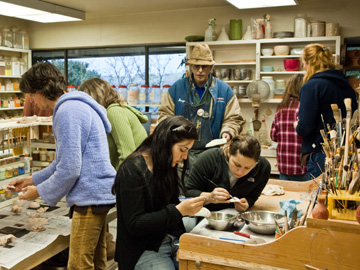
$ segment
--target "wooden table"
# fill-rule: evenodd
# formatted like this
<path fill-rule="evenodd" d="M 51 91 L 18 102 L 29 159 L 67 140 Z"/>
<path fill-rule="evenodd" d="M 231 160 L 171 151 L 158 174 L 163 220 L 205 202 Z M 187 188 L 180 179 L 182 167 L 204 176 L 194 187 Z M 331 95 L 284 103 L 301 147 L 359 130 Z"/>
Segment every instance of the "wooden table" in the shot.
<path fill-rule="evenodd" d="M 43 249 L 30 256 L 26 258 L 22 261 L 14 266 L 10 268 L 0 267 L 0 270 L 29 270 L 39 265 L 45 261 L 49 259 L 55 255 L 69 247 L 69 242 L 70 238 L 69 234 L 68 236 L 59 235 L 54 241 Z M 107 222 L 114 220 L 117 216 L 116 209 L 114 208 L 110 210 L 107 216 Z M 108 269 L 117 269 L 117 263 L 113 263 L 111 260 L 112 264 L 108 264 Z M 7 203 L 0 206 L 9 205 L 10 199 L 9 202 L 4 202 Z"/>
<path fill-rule="evenodd" d="M 279 270 L 288 269 L 294 270 L 307 269 L 349 270 L 360 269 L 360 258 L 358 251 L 360 244 L 360 226 L 357 222 L 333 220 L 322 220 L 312 219 L 309 214 L 306 226 L 296 227 L 278 239 L 268 243 L 254 245 L 216 239 L 188 233 L 181 236 L 178 255 L 181 270 L 200 270 L 207 269 L 211 270 L 222 269 L 226 270 L 235 269 Z M 266 196 L 261 196 L 252 209 L 259 209 L 275 211 L 281 210 L 278 201 L 289 198 L 298 199 L 317 186 L 313 181 L 303 183 L 275 180 L 268 183 L 282 185 L 286 192 L 285 196 L 270 197 Z M 304 207 L 299 205 L 299 210 Z M 306 206 L 309 202 L 304 202 Z"/>

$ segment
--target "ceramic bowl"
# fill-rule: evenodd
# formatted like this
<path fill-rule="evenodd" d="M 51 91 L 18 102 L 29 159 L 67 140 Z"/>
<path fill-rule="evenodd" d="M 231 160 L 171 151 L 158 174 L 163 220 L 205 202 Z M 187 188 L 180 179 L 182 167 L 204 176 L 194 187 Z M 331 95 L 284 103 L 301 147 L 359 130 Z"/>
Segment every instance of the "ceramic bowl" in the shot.
<path fill-rule="evenodd" d="M 278 46 L 274 46 L 274 49 L 275 55 L 289 55 L 290 50 L 290 46 L 286 45 L 276 45 Z"/>
<path fill-rule="evenodd" d="M 300 60 L 298 59 L 285 59 L 284 62 L 284 67 L 286 71 L 298 71 L 300 68 Z"/>
<path fill-rule="evenodd" d="M 273 70 L 273 66 L 263 66 L 261 67 L 262 71 L 267 72 L 272 72 Z"/>
<path fill-rule="evenodd" d="M 274 50 L 271 48 L 264 48 L 266 49 L 261 49 L 261 52 L 263 56 L 269 56 L 273 55 Z"/>

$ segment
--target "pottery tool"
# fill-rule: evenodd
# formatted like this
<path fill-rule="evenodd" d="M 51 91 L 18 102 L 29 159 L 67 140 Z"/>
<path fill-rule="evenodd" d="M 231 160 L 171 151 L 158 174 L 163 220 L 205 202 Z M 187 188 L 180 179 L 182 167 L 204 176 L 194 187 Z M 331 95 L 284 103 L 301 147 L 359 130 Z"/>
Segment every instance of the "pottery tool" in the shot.
<path fill-rule="evenodd" d="M 218 185 L 211 180 L 205 176 L 204 175 L 204 179 L 205 179 L 216 187 L 220 187 Z M 234 197 L 229 193 L 230 198 L 232 199 Z"/>
<path fill-rule="evenodd" d="M 278 221 L 277 223 L 276 219 L 274 219 L 276 230 L 278 233 L 278 234 L 283 235 L 283 233 L 279 226 Z"/>
<path fill-rule="evenodd" d="M 287 214 L 287 210 L 284 210 L 285 220 L 284 231 L 285 233 L 289 231 L 289 227 Z"/>
<path fill-rule="evenodd" d="M 336 128 L 337 136 L 338 147 L 340 147 L 340 145 L 342 137 L 342 126 L 341 117 L 341 113 L 340 109 L 339 109 L 337 104 L 331 104 L 331 106 L 333 113 L 336 124 Z"/>
<path fill-rule="evenodd" d="M 342 184 L 344 186 L 346 185 L 346 181 L 348 177 L 348 165 L 349 145 L 350 132 L 351 112 L 351 99 L 349 98 L 345 98 L 344 101 L 346 109 L 346 122 L 345 139 L 345 143 L 343 167 Z"/>
<path fill-rule="evenodd" d="M 240 239 L 228 238 L 224 237 L 220 237 L 217 239 L 223 240 L 234 241 L 245 242 L 245 240 Z"/>
<path fill-rule="evenodd" d="M 234 231 L 234 234 L 242 236 L 247 238 L 252 239 L 257 238 L 249 234 L 237 231 Z"/>

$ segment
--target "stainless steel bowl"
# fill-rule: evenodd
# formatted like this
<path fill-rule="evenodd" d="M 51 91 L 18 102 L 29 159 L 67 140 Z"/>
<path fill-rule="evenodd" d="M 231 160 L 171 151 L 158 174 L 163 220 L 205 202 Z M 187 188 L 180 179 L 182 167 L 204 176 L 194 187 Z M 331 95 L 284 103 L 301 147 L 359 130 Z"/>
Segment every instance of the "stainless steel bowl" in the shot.
<path fill-rule="evenodd" d="M 275 229 L 276 225 L 274 220 L 276 220 L 279 226 L 283 227 L 285 223 L 285 216 L 281 214 L 279 214 L 275 212 L 259 210 L 254 210 L 252 211 L 248 211 L 241 213 L 241 217 L 249 228 L 250 229 L 256 233 L 261 234 L 275 234 Z"/>
<path fill-rule="evenodd" d="M 211 227 L 216 230 L 227 230 L 231 228 L 236 220 L 235 218 L 232 218 L 236 215 L 220 212 L 212 212 L 211 215 L 207 219 L 210 226 Z M 231 219 L 230 221 L 228 220 Z"/>

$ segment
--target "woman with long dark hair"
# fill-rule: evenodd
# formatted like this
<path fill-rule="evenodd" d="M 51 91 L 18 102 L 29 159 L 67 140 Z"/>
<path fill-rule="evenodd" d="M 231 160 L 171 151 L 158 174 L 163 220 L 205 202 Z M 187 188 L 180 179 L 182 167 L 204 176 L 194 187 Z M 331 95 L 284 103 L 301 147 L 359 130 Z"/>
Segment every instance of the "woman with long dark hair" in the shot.
<path fill-rule="evenodd" d="M 189 121 L 181 116 L 173 116 L 159 123 L 152 134 L 120 165 L 113 188 L 116 195 L 118 216 L 117 221 L 117 235 L 115 259 L 118 263 L 119 269 L 178 269 L 178 263 L 176 259 L 177 244 L 180 236 L 185 230 L 182 220 L 183 216 L 192 216 L 202 209 L 205 198 L 199 197 L 178 202 L 180 190 L 184 185 L 184 178 L 187 165 L 187 158 L 188 152 L 198 138 L 196 127 Z M 178 177 L 177 166 L 180 161 L 184 163 L 184 169 L 181 178 Z"/>

